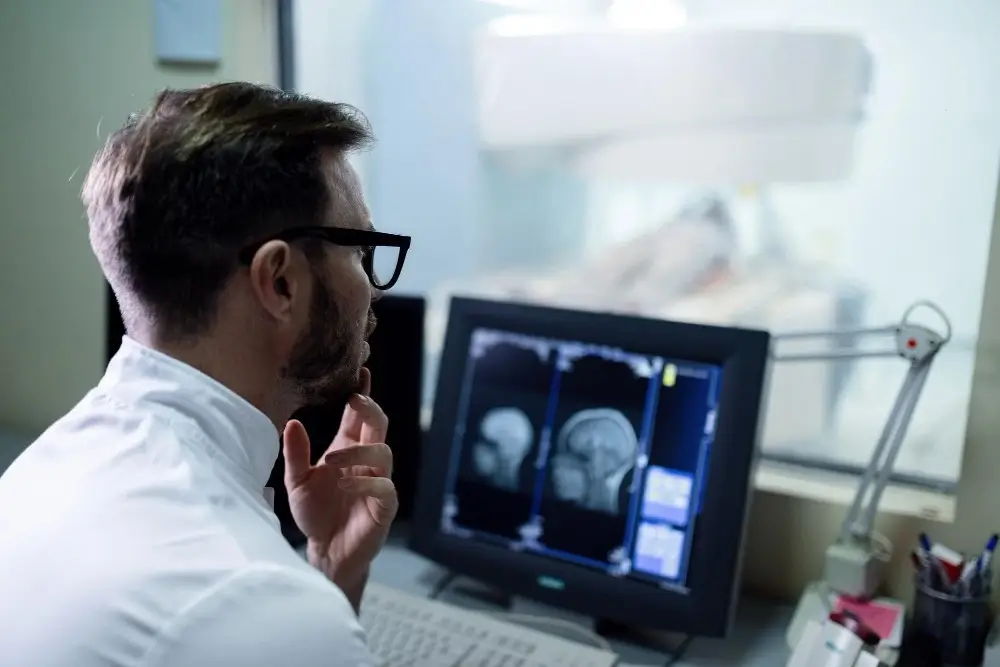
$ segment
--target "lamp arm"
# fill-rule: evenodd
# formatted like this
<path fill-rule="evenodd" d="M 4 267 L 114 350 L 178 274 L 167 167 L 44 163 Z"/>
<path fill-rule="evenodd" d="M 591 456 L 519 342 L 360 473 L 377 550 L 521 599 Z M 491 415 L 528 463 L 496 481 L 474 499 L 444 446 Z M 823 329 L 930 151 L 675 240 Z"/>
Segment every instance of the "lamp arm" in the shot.
<path fill-rule="evenodd" d="M 848 528 L 854 536 L 868 540 L 873 533 L 875 521 L 882 495 L 889 484 L 898 454 L 901 449 L 931 368 L 934 356 L 930 356 L 919 362 L 915 362 L 909 369 L 900 392 L 899 400 L 893 411 L 895 425 L 887 452 L 880 466 L 874 457 L 868 466 L 877 468 L 867 506 L 861 519 Z"/>
<path fill-rule="evenodd" d="M 773 337 L 771 360 L 781 362 L 831 361 L 879 357 L 900 357 L 911 363 L 868 464 L 861 478 L 858 489 L 841 527 L 839 539 L 842 543 L 854 538 L 867 542 L 870 538 L 881 497 L 889 483 L 895 462 L 901 448 L 935 356 L 952 337 L 952 328 L 949 319 L 937 305 L 928 301 L 918 301 L 907 308 L 899 324 L 895 326 L 828 331 L 813 331 L 785 333 Z M 892 337 L 895 343 L 892 349 L 871 350 L 837 349 L 798 353 L 779 353 L 776 348 L 778 343 L 785 341 L 831 340 L 835 342 L 847 338 L 871 337 L 876 335 Z M 914 311 L 921 307 L 929 309 L 937 315 L 944 325 L 943 334 L 913 322 L 911 318 Z"/>
<path fill-rule="evenodd" d="M 894 358 L 899 356 L 896 351 L 882 350 L 861 351 L 857 350 L 832 350 L 823 352 L 797 353 L 782 353 L 772 352 L 771 357 L 772 361 L 784 362 L 846 361 L 868 358 Z"/>
<path fill-rule="evenodd" d="M 895 325 L 889 326 L 858 328 L 847 328 L 832 330 L 810 330 L 787 332 L 783 332 L 774 336 L 774 340 L 779 341 L 813 339 L 834 339 L 842 337 L 853 337 L 882 335 L 893 336 L 899 327 Z"/>
<path fill-rule="evenodd" d="M 868 464 L 862 476 L 855 496 L 841 526 L 840 541 L 847 541 L 851 536 L 867 541 L 871 536 L 881 497 L 890 481 L 895 462 L 903 443 L 929 372 L 934 355 L 930 355 L 911 363 Z"/>
<path fill-rule="evenodd" d="M 779 362 L 844 361 L 876 357 L 899 357 L 899 350 L 895 347 L 882 349 L 864 350 L 843 347 L 809 352 L 780 352 L 777 348 L 780 344 L 793 341 L 799 342 L 818 341 L 836 341 L 848 338 L 852 339 L 879 336 L 891 337 L 896 335 L 899 327 L 843 329 L 832 331 L 807 331 L 776 334 L 772 338 L 771 360 Z"/>
<path fill-rule="evenodd" d="M 868 598 L 875 594 L 882 577 L 887 547 L 876 545 L 874 525 L 881 499 L 890 481 L 894 466 L 928 377 L 935 356 L 951 338 L 952 330 L 947 316 L 933 303 L 921 301 L 907 309 L 898 325 L 882 328 L 781 335 L 773 337 L 773 341 L 819 339 L 832 342 L 834 348 L 811 353 L 779 354 L 774 346 L 770 354 L 774 361 L 818 361 L 856 359 L 862 357 L 896 357 L 908 362 L 906 375 L 895 397 L 889 414 L 859 482 L 857 490 L 843 522 L 836 542 L 827 549 L 824 570 L 824 580 L 831 589 L 853 597 Z M 857 345 L 856 338 L 876 335 L 887 336 L 894 341 L 893 349 L 873 351 L 844 348 L 849 345 Z M 911 316 L 919 306 L 934 311 L 944 325 L 944 334 L 913 322 Z"/>

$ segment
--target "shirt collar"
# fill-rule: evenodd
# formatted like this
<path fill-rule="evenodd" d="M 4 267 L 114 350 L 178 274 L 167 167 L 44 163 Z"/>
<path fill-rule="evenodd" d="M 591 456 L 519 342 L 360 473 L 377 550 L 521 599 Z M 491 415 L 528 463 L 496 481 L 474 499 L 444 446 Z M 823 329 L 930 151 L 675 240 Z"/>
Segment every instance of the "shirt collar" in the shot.
<path fill-rule="evenodd" d="M 125 395 L 132 404 L 153 404 L 164 410 L 175 425 L 194 434 L 215 450 L 208 453 L 228 467 L 233 468 L 259 491 L 267 482 L 278 455 L 279 436 L 276 428 L 267 416 L 243 398 L 219 382 L 177 359 L 149 348 L 125 336 L 120 349 L 110 362 L 99 388 L 120 397 Z"/>

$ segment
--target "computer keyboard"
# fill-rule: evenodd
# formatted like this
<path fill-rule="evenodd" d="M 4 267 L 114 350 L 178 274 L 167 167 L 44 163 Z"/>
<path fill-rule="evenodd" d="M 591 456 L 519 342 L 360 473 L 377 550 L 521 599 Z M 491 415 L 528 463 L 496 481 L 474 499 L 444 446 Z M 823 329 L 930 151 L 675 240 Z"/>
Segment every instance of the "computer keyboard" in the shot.
<path fill-rule="evenodd" d="M 611 667 L 617 664 L 617 655 L 548 634 L 498 620 L 486 615 L 439 602 L 406 594 L 391 588 L 369 582 L 360 610 L 360 622 L 367 632 L 370 649 L 380 662 L 378 667 Z"/>

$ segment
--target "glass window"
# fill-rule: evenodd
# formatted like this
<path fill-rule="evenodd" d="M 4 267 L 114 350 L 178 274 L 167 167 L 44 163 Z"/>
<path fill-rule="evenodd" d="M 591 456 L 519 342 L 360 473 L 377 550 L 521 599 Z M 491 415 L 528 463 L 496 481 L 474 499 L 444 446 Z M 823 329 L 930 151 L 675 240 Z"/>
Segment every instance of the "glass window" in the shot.
<path fill-rule="evenodd" d="M 428 367 L 433 371 L 441 342 L 448 294 L 459 293 L 785 332 L 894 325 L 913 301 L 929 298 L 949 315 L 955 336 L 937 359 L 896 466 L 897 475 L 932 487 L 952 488 L 959 476 L 996 189 L 1000 134 L 1000 3 L 968 0 L 959 7 L 946 0 L 616 0 L 485 1 L 481 0 L 298 0 L 295 10 L 297 87 L 304 92 L 357 104 L 369 115 L 380 142 L 358 162 L 377 226 L 415 236 L 399 289 L 431 298 Z M 866 464 L 907 370 L 898 358 L 775 365 L 762 448 L 768 457 L 856 471 Z M 847 342 L 857 351 L 892 348 L 893 339 L 861 336 Z"/>

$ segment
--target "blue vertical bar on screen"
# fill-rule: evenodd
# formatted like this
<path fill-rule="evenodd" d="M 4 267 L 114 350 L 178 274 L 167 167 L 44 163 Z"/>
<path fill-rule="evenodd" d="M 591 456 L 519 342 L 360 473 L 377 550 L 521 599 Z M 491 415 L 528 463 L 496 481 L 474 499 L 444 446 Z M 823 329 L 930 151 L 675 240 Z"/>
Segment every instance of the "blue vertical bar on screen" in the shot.
<path fill-rule="evenodd" d="M 646 394 L 640 442 L 639 457 L 646 457 L 646 464 L 640 472 L 633 467 L 634 475 L 643 476 L 648 465 L 648 454 L 651 448 L 651 441 L 654 433 L 655 419 L 661 383 L 661 375 L 664 362 L 657 358 Z M 636 533 L 644 487 L 644 480 L 635 476 L 632 481 L 632 490 L 627 518 L 625 538 L 623 544 L 628 551 L 632 552 L 632 544 Z"/>
<path fill-rule="evenodd" d="M 559 393 L 562 371 L 560 367 L 561 352 L 556 351 L 557 357 L 550 386 L 545 422 L 541 430 L 540 445 L 538 456 L 531 514 L 532 519 L 539 514 L 548 466 L 549 453 L 551 446 L 551 441 L 559 399 Z"/>
<path fill-rule="evenodd" d="M 716 429 L 717 424 L 713 423 L 712 433 L 703 437 L 700 446 L 698 469 L 695 482 L 698 486 L 694 501 L 693 511 L 696 516 L 699 512 L 702 504 L 705 485 L 702 478 L 706 475 L 705 469 Z M 713 412 L 713 418 L 717 423 L 718 415 L 717 411 L 719 399 L 721 370 L 717 368 L 711 368 L 709 379 L 710 384 L 707 399 L 708 411 Z"/>
<path fill-rule="evenodd" d="M 685 533 L 685 541 L 679 571 L 678 581 L 686 582 L 688 568 L 701 505 L 704 492 L 707 460 L 708 454 L 715 429 L 714 423 L 711 436 L 704 434 L 704 421 L 698 445 L 699 451 L 697 467 L 693 481 L 692 498 L 689 513 L 689 519 Z M 718 369 L 710 369 L 709 377 L 704 381 L 708 383 L 705 400 L 704 420 L 716 409 L 718 390 Z M 716 414 L 713 419 L 717 418 Z"/>

